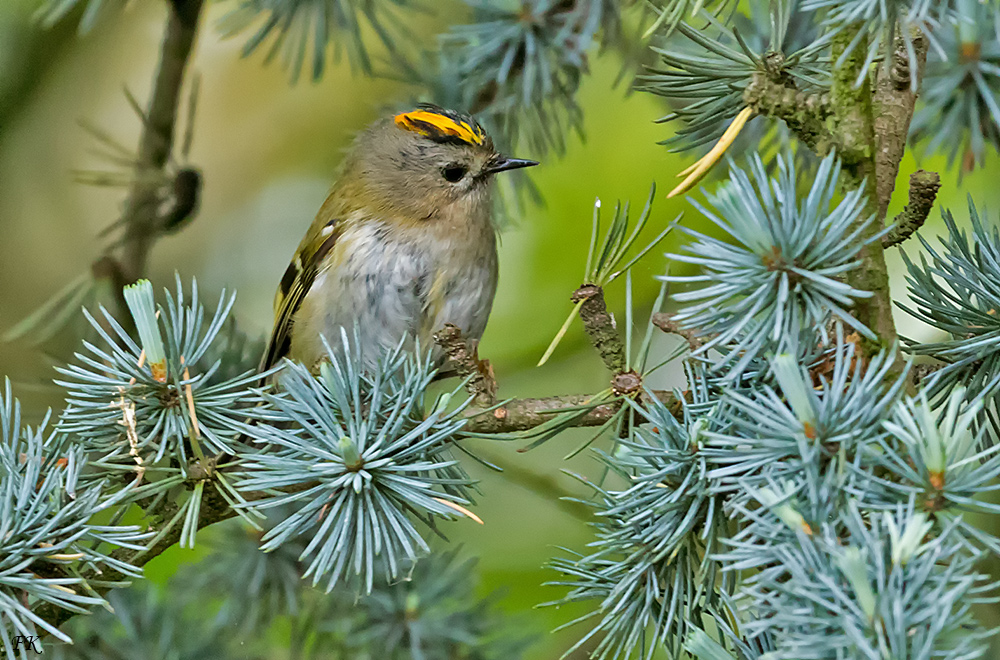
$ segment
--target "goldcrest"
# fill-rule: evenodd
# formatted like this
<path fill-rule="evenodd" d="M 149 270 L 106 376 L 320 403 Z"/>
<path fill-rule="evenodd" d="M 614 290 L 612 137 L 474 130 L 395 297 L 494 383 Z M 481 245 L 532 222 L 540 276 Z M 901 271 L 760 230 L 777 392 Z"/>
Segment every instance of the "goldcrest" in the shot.
<path fill-rule="evenodd" d="M 497 286 L 498 268 L 496 228 L 493 218 L 493 177 L 504 171 L 536 165 L 534 161 L 510 158 L 497 152 L 491 139 L 472 116 L 430 105 L 421 105 L 417 109 L 375 121 L 355 139 L 329 194 L 299 246 L 282 279 L 275 300 L 275 322 L 261 367 L 268 369 L 284 356 L 313 367 L 327 355 L 321 336 L 332 346 L 341 346 L 341 329 L 346 330 L 366 366 L 372 366 L 382 352 L 418 342 L 422 350 L 434 345 L 432 336 L 447 323 L 456 325 L 467 339 L 479 340 L 485 329 Z"/>

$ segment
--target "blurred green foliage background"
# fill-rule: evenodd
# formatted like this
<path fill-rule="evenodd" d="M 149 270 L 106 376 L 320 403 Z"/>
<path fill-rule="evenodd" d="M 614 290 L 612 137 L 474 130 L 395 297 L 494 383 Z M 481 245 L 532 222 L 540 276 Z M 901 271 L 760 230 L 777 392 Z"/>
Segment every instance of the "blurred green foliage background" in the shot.
<path fill-rule="evenodd" d="M 235 317 L 250 336 L 264 335 L 270 327 L 272 294 L 299 240 L 325 196 L 333 172 L 353 134 L 391 106 L 420 92 L 395 81 L 354 76 L 346 64 L 333 66 L 320 83 L 289 84 L 286 72 L 255 57 L 240 58 L 240 39 L 222 39 L 213 27 L 228 7 L 215 2 L 204 20 L 192 66 L 202 79 L 189 162 L 202 170 L 205 182 L 200 213 L 191 226 L 155 246 L 148 275 L 157 286 L 171 285 L 174 272 L 197 278 L 208 299 L 223 288 L 239 290 Z M 141 122 L 125 100 L 123 85 L 144 101 L 155 67 L 166 8 L 160 2 L 134 2 L 123 12 L 109 12 L 90 33 L 78 38 L 71 20 L 45 32 L 32 21 L 35 1 L 1 0 L 0 17 L 0 331 L 13 325 L 73 278 L 87 271 L 102 245 L 95 234 L 119 215 L 123 189 L 74 184 L 73 171 L 108 168 L 92 151 L 95 141 L 77 122 L 85 118 L 130 146 L 137 142 Z M 581 282 L 595 196 L 602 199 L 607 217 L 615 199 L 630 200 L 641 208 L 651 181 L 659 183 L 649 238 L 681 212 L 686 226 L 701 228 L 707 223 L 682 199 L 665 199 L 675 176 L 694 156 L 670 154 L 656 142 L 672 136 L 672 127 L 652 123 L 667 111 L 660 98 L 629 91 L 628 78 L 616 86 L 623 55 L 611 51 L 595 56 L 578 98 L 585 114 L 585 139 L 572 135 L 564 158 L 549 155 L 533 173 L 545 205 L 528 205 L 502 231 L 500 289 L 480 353 L 493 362 L 504 397 L 595 392 L 607 386 L 605 369 L 576 324 L 545 367 L 533 367 L 570 309 L 569 295 Z M 590 538 L 589 528 L 555 497 L 588 492 L 562 470 L 594 476 L 598 465 L 586 452 L 567 462 L 562 457 L 587 436 L 582 430 L 524 454 L 511 444 L 479 443 L 480 453 L 516 474 L 500 475 L 469 465 L 482 482 L 481 527 L 467 521 L 449 524 L 444 531 L 469 554 L 480 556 L 483 593 L 504 590 L 499 606 L 517 614 L 526 631 L 542 633 L 572 618 L 574 608 L 527 610 L 563 593 L 542 583 L 556 576 L 542 567 L 557 545 L 580 550 Z M 50 383 L 52 362 L 68 358 L 76 342 L 68 332 L 38 351 L 21 342 L 0 344 L 0 373 L 13 379 L 16 393 L 34 415 L 59 404 L 59 391 Z M 985 168 L 962 177 L 936 157 L 918 164 L 943 174 L 939 206 L 951 208 L 967 223 L 965 194 L 990 210 L 999 208 L 998 161 L 992 153 Z M 677 231 L 633 270 L 640 332 L 659 285 L 653 278 L 668 268 L 662 252 L 679 249 L 683 239 Z M 441 16 L 462 20 L 463 4 L 448 0 L 414 26 L 430 43 L 446 26 Z M 163 582 L 179 564 L 198 561 L 205 552 L 175 550 L 149 565 L 150 578 Z M 541 636 L 529 657 L 553 658 L 575 638 L 573 632 Z M 902 208 L 906 180 L 918 163 L 909 155 L 904 161 L 891 214 Z M 930 334 L 899 310 L 897 318 L 902 334 L 928 340 Z M 906 295 L 900 259 L 897 253 L 889 254 L 896 299 Z M 655 387 L 684 386 L 678 367 L 660 371 Z M 622 318 L 624 277 L 609 290 L 609 304 Z M 660 335 L 655 350 L 664 353 L 676 346 L 676 339 Z M 937 212 L 922 233 L 931 238 L 942 226 Z"/>

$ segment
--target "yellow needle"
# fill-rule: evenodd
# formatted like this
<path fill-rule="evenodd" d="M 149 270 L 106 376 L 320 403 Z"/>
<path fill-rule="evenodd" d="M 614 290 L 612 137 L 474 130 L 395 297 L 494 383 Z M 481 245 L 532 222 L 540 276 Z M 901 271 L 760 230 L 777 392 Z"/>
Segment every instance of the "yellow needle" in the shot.
<path fill-rule="evenodd" d="M 732 144 L 746 123 L 753 116 L 753 111 L 750 107 L 746 107 L 737 115 L 718 141 L 708 153 L 698 161 L 678 174 L 677 176 L 687 176 L 680 184 L 668 193 L 667 197 L 670 198 L 689 191 L 715 164 Z"/>

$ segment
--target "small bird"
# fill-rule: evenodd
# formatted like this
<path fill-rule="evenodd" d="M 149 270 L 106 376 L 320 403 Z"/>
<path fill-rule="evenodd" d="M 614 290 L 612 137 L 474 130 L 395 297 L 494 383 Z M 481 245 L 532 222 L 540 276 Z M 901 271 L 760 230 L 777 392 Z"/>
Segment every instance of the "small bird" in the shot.
<path fill-rule="evenodd" d="M 381 354 L 404 342 L 410 349 L 417 340 L 422 350 L 433 345 L 432 335 L 448 322 L 458 327 L 466 339 L 478 340 L 483 334 L 493 302 L 498 276 L 496 228 L 493 221 L 493 176 L 499 172 L 537 165 L 535 161 L 507 157 L 497 152 L 491 139 L 472 116 L 424 103 L 413 110 L 376 121 L 357 137 L 327 198 L 299 246 L 282 279 L 275 300 L 275 322 L 261 367 L 265 371 L 285 356 L 313 368 L 327 356 L 321 336 L 332 346 L 339 346 L 341 327 L 352 337 L 357 323 L 357 349 L 365 366 L 373 366 Z M 439 367 L 444 356 L 434 353 Z"/>

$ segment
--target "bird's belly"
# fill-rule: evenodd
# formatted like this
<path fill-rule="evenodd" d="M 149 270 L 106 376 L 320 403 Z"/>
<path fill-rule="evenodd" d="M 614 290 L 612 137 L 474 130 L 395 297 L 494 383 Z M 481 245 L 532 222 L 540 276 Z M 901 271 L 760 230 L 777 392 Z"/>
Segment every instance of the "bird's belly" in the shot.
<path fill-rule="evenodd" d="M 372 365 L 379 355 L 401 344 L 408 350 L 416 348 L 418 341 L 421 352 L 433 349 L 433 334 L 447 323 L 456 324 L 467 337 L 478 339 L 483 333 L 492 303 L 496 285 L 496 257 L 457 263 L 452 255 L 434 255 L 408 246 L 385 241 L 356 241 L 351 251 L 335 265 L 319 275 L 303 305 L 302 321 L 297 321 L 291 348 L 292 357 L 312 365 L 325 356 L 319 334 L 337 351 L 343 346 L 342 331 L 346 331 L 349 342 L 355 343 L 364 363 Z"/>

